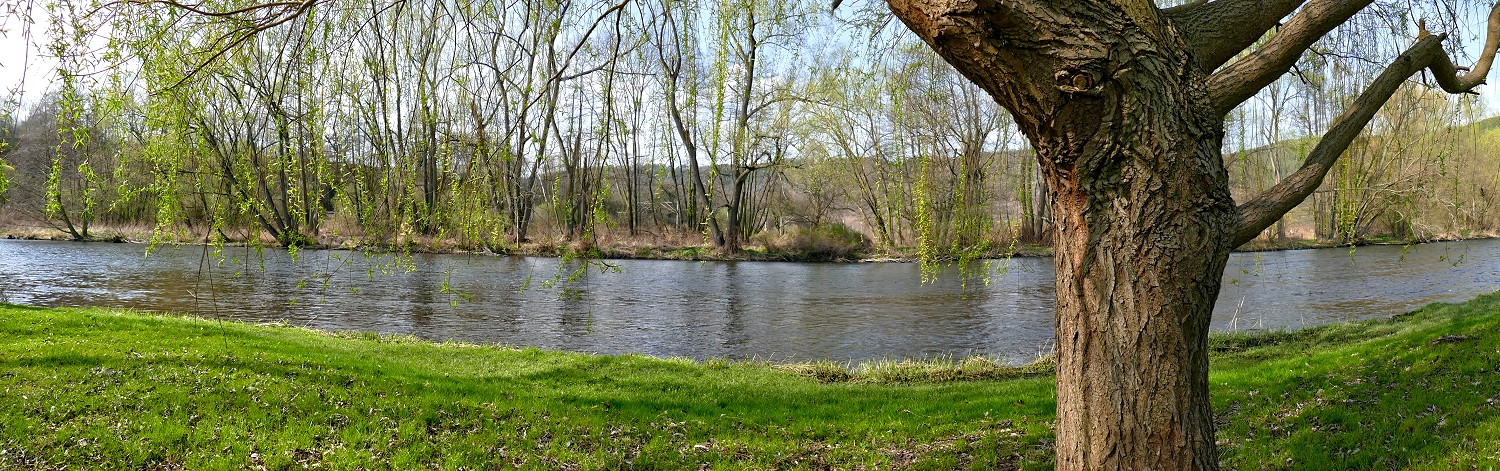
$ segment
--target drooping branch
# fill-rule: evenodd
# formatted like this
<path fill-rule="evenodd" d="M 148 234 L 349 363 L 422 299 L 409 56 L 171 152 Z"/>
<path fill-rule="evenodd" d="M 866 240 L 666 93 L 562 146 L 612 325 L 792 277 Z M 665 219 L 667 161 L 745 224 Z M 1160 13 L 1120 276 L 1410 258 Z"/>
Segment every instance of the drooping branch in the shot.
<path fill-rule="evenodd" d="M 253 17 L 252 23 L 269 23 L 286 14 L 297 14 L 311 5 L 316 0 L 278 1 L 274 2 L 258 3 L 232 10 L 216 11 L 203 9 L 201 4 L 188 4 L 172 0 L 123 0 L 105 4 L 100 8 L 108 8 L 118 4 L 130 4 L 143 6 L 157 4 L 169 6 L 202 16 L 226 18 Z"/>
<path fill-rule="evenodd" d="M 1301 168 L 1255 198 L 1239 207 L 1241 219 L 1233 234 L 1233 245 L 1238 246 L 1252 239 L 1300 203 L 1320 185 L 1333 164 L 1407 78 L 1424 69 L 1430 70 L 1441 88 L 1449 93 L 1465 93 L 1484 83 L 1500 43 L 1500 4 L 1490 11 L 1486 44 L 1474 66 L 1462 76 L 1441 45 L 1447 35 L 1424 35 L 1403 53 L 1364 90 L 1355 101 L 1335 122 L 1306 158 Z"/>
<path fill-rule="evenodd" d="M 1209 77 L 1210 98 L 1215 108 L 1222 114 L 1226 114 L 1239 104 L 1253 96 L 1260 90 L 1286 73 L 1296 62 L 1303 52 L 1319 39 L 1370 4 L 1373 0 L 1313 0 L 1294 15 L 1268 42 L 1244 58 L 1220 69 Z"/>
<path fill-rule="evenodd" d="M 1307 0 L 1218 0 L 1209 3 L 1197 2 L 1163 10 L 1164 15 L 1172 22 L 1180 33 L 1204 72 L 1211 72 L 1250 46 L 1266 32 L 1280 24 L 1280 20 Z"/>
<path fill-rule="evenodd" d="M 204 9 L 201 3 L 190 4 L 172 0 L 122 0 L 101 5 L 95 11 L 111 8 L 122 5 L 142 7 L 160 5 L 185 11 L 193 15 L 224 20 L 232 26 L 228 31 L 213 39 L 203 52 L 208 53 L 209 57 L 192 65 L 182 77 L 163 90 L 175 89 L 188 81 L 232 50 L 256 37 L 260 33 L 302 17 L 317 5 L 319 0 L 278 1 L 258 3 L 232 10 L 217 11 Z"/>

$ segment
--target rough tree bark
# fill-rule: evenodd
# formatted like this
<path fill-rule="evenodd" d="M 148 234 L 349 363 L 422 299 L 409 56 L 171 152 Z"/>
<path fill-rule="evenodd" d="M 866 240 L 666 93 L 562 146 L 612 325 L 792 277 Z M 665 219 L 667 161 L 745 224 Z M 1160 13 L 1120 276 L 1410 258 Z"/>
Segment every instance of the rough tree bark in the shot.
<path fill-rule="evenodd" d="M 1303 50 L 1371 2 L 1359 0 L 1219 0 L 1160 10 L 1147 0 L 1064 1 L 1030 0 L 887 0 L 891 11 L 949 62 L 1010 112 L 1036 150 L 1056 220 L 1057 470 L 1218 469 L 1208 389 L 1207 333 L 1228 253 L 1278 219 L 1315 189 L 1332 163 L 1403 80 L 1428 67 L 1446 91 L 1461 92 L 1481 83 L 1494 53 L 1497 24 L 1492 13 L 1491 40 L 1476 70 L 1460 78 L 1440 46 L 1443 37 L 1424 34 L 1337 120 L 1301 169 L 1256 199 L 1237 208 L 1231 197 L 1221 151 L 1224 115 L 1289 69 Z M 1219 67 L 1280 23 L 1273 37 L 1229 66 Z"/>
<path fill-rule="evenodd" d="M 1205 74 L 1190 65 L 1185 45 L 1165 27 L 1153 8 L 1132 10 L 1102 2 L 949 4 L 948 15 L 934 16 L 930 6 L 894 1 L 891 8 L 961 71 L 1011 111 L 1037 151 L 1059 229 L 1056 239 L 1058 368 L 1057 469 L 1155 469 L 1210 468 L 1217 462 L 1207 390 L 1206 333 L 1230 246 L 1227 235 L 1237 220 L 1219 150 L 1223 127 L 1201 86 Z"/>

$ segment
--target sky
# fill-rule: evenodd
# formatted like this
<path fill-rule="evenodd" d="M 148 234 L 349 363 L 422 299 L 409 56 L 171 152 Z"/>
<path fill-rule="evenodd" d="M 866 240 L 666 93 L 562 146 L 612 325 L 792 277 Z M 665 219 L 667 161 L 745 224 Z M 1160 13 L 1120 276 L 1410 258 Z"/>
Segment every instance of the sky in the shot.
<path fill-rule="evenodd" d="M 50 17 L 41 3 L 33 0 L 4 0 L 0 12 L 0 104 L 15 98 L 14 92 L 21 91 L 25 93 L 19 97 L 23 108 L 39 99 L 47 90 L 53 81 L 55 61 L 50 60 L 42 53 L 46 43 L 46 25 L 50 23 Z M 14 10 L 25 10 L 29 8 L 33 24 L 28 28 Z M 0 108 L 0 112 L 5 112 L 5 108 Z M 29 28 L 30 38 L 26 37 Z"/>
<path fill-rule="evenodd" d="M 33 100 L 43 92 L 50 81 L 48 74 L 52 62 L 45 60 L 35 44 L 28 48 L 28 42 L 22 38 L 23 32 L 18 21 L 9 17 L 6 22 L 0 24 L 0 59 L 0 94 L 8 95 L 21 84 L 24 71 L 26 97 L 27 101 Z M 31 43 L 42 42 L 45 35 L 43 29 L 34 27 L 34 39 Z"/>
<path fill-rule="evenodd" d="M 53 71 L 55 62 L 44 54 L 46 39 L 45 22 L 47 15 L 39 5 L 34 12 L 37 22 L 32 28 L 29 44 L 23 36 L 22 26 L 17 18 L 6 15 L 6 11 L 0 10 L 0 96 L 10 95 L 24 81 L 24 94 L 21 98 L 22 108 L 34 103 L 51 88 L 54 76 Z M 1486 115 L 1500 114 L 1500 98 L 1494 95 L 1500 92 L 1496 86 L 1484 85 L 1476 89 L 1485 102 Z M 1500 70 L 1491 71 L 1491 80 L 1500 84 Z M 1480 22 L 1474 22 L 1475 31 L 1480 31 Z M 1472 40 L 1466 46 L 1480 41 Z"/>

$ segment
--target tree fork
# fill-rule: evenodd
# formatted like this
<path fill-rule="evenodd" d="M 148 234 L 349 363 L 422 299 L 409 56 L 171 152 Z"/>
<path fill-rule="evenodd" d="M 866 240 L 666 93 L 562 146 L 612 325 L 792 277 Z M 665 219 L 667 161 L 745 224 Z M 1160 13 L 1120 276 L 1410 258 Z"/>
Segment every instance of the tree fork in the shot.
<path fill-rule="evenodd" d="M 1216 469 L 1218 465 L 1207 385 L 1207 329 L 1229 251 L 1297 205 L 1321 182 L 1329 166 L 1407 76 L 1429 67 L 1444 90 L 1461 93 L 1484 81 L 1500 35 L 1499 8 L 1491 13 L 1490 36 L 1476 69 L 1461 77 L 1441 48 L 1442 36 L 1424 35 L 1383 74 L 1336 123 L 1302 169 L 1240 209 L 1231 200 L 1221 150 L 1224 116 L 1228 111 L 1285 72 L 1306 47 L 1368 5 L 1370 0 L 1235 0 L 1201 1 L 1164 11 L 1145 1 L 1067 2 L 984 0 L 887 0 L 891 10 L 938 53 L 1010 111 L 1036 150 L 1059 226 L 1056 242 L 1058 370 L 1057 469 Z M 1230 66 L 1219 66 L 1299 6 L 1293 17 L 1266 43 Z M 1255 17 L 1241 23 L 1217 21 L 1237 12 Z M 1254 8 L 1265 8 L 1269 18 L 1256 17 Z"/>
<path fill-rule="evenodd" d="M 1223 124 L 1202 87 L 1204 73 L 1194 65 L 1184 43 L 1149 3 L 1102 3 L 984 2 L 968 4 L 892 0 L 890 8 L 951 63 L 1009 110 L 1036 149 L 1060 232 L 1056 234 L 1058 378 L 1057 469 L 1215 469 L 1217 461 L 1207 383 L 1207 328 L 1231 244 L 1226 236 L 1236 219 L 1219 150 Z"/>

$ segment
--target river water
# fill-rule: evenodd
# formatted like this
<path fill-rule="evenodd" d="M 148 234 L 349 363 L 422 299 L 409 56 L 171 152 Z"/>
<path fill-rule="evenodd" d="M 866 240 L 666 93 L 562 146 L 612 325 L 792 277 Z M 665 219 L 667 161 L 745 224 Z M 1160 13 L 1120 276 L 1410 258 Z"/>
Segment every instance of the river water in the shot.
<path fill-rule="evenodd" d="M 0 302 L 45 306 L 103 306 L 192 313 L 207 317 L 256 322 L 284 322 L 321 329 L 411 334 L 431 340 L 455 340 L 602 353 L 641 353 L 658 356 L 754 358 L 778 361 L 891 359 L 980 354 L 1027 362 L 1050 347 L 1053 330 L 1053 270 L 1051 258 L 1018 258 L 970 267 L 966 275 L 953 267 L 939 272 L 936 282 L 924 283 L 919 265 L 904 263 L 850 264 L 617 260 L 618 272 L 594 267 L 570 282 L 574 266 L 552 258 L 457 255 L 369 256 L 357 252 L 302 250 L 294 260 L 285 250 L 228 247 L 217 257 L 198 246 L 163 247 L 147 255 L 145 245 L 0 240 Z M 1326 249 L 1234 254 L 1230 261 L 1212 325 L 1219 330 L 1287 329 L 1333 322 L 1393 316 L 1436 301 L 1457 302 L 1500 289 L 1500 239 L 1419 245 Z"/>

